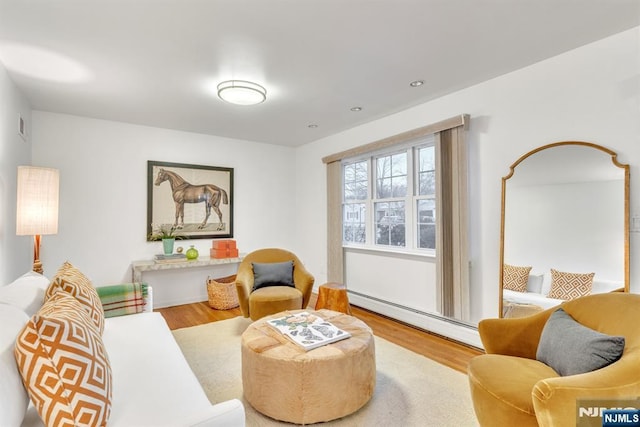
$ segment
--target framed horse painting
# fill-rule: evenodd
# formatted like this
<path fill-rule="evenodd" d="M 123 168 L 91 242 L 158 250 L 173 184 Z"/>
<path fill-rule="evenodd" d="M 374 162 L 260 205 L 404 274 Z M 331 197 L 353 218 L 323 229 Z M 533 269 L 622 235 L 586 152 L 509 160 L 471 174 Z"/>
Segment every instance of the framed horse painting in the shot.
<path fill-rule="evenodd" d="M 152 233 L 155 229 L 173 229 L 176 237 L 186 239 L 223 238 L 233 237 L 233 168 L 152 161 L 148 161 L 147 193 L 148 197 L 147 214 L 147 240 L 153 240 Z"/>

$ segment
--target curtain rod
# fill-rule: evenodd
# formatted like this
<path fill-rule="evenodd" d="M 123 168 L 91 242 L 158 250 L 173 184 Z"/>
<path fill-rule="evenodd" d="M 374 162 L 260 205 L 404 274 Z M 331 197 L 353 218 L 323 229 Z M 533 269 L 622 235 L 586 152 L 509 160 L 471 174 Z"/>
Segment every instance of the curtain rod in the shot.
<path fill-rule="evenodd" d="M 408 131 L 376 141 L 326 156 L 322 158 L 323 163 L 328 164 L 336 161 L 340 161 L 345 158 L 354 157 L 369 152 L 381 149 L 416 138 L 461 126 L 467 129 L 470 118 L 469 114 L 462 114 L 438 122 Z"/>

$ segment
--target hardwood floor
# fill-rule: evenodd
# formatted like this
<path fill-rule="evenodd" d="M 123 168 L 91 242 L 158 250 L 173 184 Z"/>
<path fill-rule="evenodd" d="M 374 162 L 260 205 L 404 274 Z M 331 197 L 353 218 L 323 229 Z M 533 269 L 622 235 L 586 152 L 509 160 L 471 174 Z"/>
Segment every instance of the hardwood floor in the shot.
<path fill-rule="evenodd" d="M 351 306 L 353 315 L 363 321 L 372 328 L 375 335 L 464 373 L 466 373 L 467 364 L 472 357 L 482 354 L 481 350 L 413 327 L 355 306 Z M 231 318 L 242 315 L 239 308 L 227 310 L 215 310 L 209 307 L 207 301 L 159 309 L 155 310 L 161 313 L 172 330 Z M 317 297 L 314 293 L 308 306 L 313 309 Z"/>

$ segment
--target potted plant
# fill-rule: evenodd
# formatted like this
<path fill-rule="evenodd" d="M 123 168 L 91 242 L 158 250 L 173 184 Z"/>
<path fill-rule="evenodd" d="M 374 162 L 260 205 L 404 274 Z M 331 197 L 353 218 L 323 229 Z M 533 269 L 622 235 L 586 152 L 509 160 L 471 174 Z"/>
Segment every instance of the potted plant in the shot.
<path fill-rule="evenodd" d="M 149 236 L 149 241 L 157 241 L 161 240 L 163 243 L 163 251 L 165 255 L 169 255 L 173 253 L 173 249 L 175 240 L 182 237 L 175 234 L 177 229 L 174 225 L 164 224 L 157 226 L 152 223 L 152 232 Z"/>

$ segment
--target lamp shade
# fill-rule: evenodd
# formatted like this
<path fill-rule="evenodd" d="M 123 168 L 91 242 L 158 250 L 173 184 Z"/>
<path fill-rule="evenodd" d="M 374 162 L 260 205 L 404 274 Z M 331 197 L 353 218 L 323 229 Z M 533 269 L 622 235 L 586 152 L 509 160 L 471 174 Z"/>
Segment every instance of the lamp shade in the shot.
<path fill-rule="evenodd" d="M 58 230 L 59 177 L 59 173 L 57 169 L 29 166 L 18 166 L 17 189 L 16 235 L 37 235 L 56 234 Z"/>

